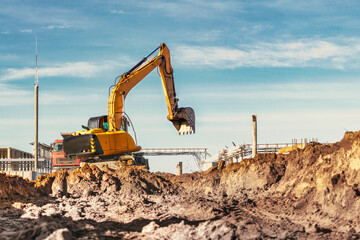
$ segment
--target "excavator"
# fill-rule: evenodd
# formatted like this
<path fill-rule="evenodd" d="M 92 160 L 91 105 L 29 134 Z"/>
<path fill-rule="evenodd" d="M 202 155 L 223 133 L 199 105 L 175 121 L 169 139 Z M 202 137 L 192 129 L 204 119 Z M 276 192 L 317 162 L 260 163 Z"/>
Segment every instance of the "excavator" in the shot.
<path fill-rule="evenodd" d="M 82 126 L 85 130 L 77 131 L 73 133 L 62 134 L 64 154 L 66 158 L 78 159 L 80 158 L 88 162 L 103 162 L 110 159 L 124 161 L 129 165 L 135 164 L 140 165 L 145 164 L 144 159 L 141 154 L 135 154 L 141 150 L 128 131 L 131 122 L 124 110 L 125 99 L 128 93 L 142 80 L 157 67 L 160 73 L 168 111 L 167 119 L 174 125 L 180 135 L 195 133 L 195 115 L 194 110 L 190 107 L 179 107 L 175 89 L 173 71 L 170 59 L 170 51 L 164 42 L 158 47 L 129 70 L 115 79 L 115 84 L 109 88 L 108 108 L 108 115 L 93 117 L 88 120 L 87 126 Z M 147 59 L 159 49 L 158 55 Z"/>

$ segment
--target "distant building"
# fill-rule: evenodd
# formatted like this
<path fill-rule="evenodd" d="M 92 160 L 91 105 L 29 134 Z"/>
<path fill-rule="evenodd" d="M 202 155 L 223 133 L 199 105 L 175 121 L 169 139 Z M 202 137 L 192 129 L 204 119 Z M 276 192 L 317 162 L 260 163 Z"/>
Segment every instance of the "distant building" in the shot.
<path fill-rule="evenodd" d="M 23 158 L 27 159 L 29 158 L 33 158 L 33 155 L 30 153 L 19 150 L 14 148 L 8 147 L 0 147 L 0 159 L 16 159 Z"/>
<path fill-rule="evenodd" d="M 52 171 L 51 160 L 51 153 L 52 147 L 46 144 L 38 143 L 39 149 L 38 153 L 39 153 L 38 163 L 36 171 L 34 169 L 35 164 L 35 160 L 34 155 L 14 148 L 8 147 L 0 147 L 0 172 L 4 172 L 10 175 L 17 175 L 32 180 L 36 180 L 38 176 L 44 174 L 48 173 Z M 34 145 L 34 142 L 29 144 Z"/>
<path fill-rule="evenodd" d="M 43 158 L 48 160 L 52 158 L 51 157 L 52 147 L 46 144 L 42 143 L 39 142 L 38 145 L 39 149 L 38 150 L 39 158 Z M 34 142 L 33 142 L 29 144 L 33 145 L 33 155 L 35 155 L 35 149 Z"/>

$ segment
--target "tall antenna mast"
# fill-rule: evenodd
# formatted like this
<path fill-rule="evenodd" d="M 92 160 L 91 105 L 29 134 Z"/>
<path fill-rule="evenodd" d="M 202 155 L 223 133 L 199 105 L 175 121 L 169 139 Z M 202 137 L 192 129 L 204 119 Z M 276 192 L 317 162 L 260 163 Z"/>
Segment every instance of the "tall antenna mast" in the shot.
<path fill-rule="evenodd" d="M 38 71 L 37 64 L 37 35 L 36 37 L 36 68 L 35 81 L 35 85 L 38 84 L 38 72 L 37 69 Z"/>
<path fill-rule="evenodd" d="M 35 131 L 34 150 L 35 159 L 34 164 L 34 171 L 38 172 L 37 171 L 38 167 L 38 129 L 38 84 L 38 80 L 37 61 L 37 35 L 36 37 L 36 63 L 35 82 L 34 86 L 35 94 Z"/>

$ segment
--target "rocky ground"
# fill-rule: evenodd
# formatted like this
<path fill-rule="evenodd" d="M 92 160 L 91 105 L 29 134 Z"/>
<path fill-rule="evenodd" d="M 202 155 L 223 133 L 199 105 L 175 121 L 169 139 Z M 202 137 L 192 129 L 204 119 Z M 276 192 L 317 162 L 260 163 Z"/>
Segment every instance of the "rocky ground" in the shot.
<path fill-rule="evenodd" d="M 30 182 L 18 177 L 0 174 L 0 239 L 286 239 L 360 239 L 360 220 L 359 216 L 360 204 L 360 132 L 347 132 L 342 140 L 336 144 L 308 146 L 302 150 L 293 151 L 289 154 L 259 154 L 254 158 L 226 166 L 222 164 L 205 172 L 176 176 L 164 173 L 151 173 L 140 167 L 123 167 L 115 170 L 105 167 L 103 171 L 94 166 L 86 165 L 70 173 L 64 170 L 43 176 L 36 182 Z"/>

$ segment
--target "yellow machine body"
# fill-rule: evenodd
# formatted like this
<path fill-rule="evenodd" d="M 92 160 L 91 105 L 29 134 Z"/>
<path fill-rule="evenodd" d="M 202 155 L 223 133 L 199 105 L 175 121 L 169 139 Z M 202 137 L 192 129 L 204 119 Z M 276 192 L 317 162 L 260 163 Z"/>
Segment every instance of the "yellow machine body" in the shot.
<path fill-rule="evenodd" d="M 140 151 L 141 147 L 136 145 L 135 141 L 130 134 L 124 131 L 106 132 L 99 128 L 89 130 L 76 132 L 75 134 L 79 135 L 83 135 L 94 134 L 97 138 L 102 149 L 104 155 L 112 155 L 124 153 L 135 152 Z M 100 150 L 96 148 L 96 143 L 94 139 L 92 144 L 90 141 L 90 152 L 95 152 Z"/>

